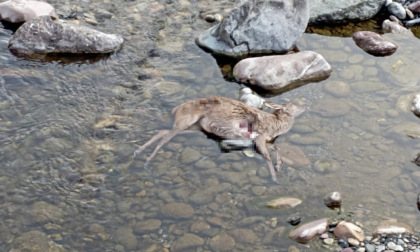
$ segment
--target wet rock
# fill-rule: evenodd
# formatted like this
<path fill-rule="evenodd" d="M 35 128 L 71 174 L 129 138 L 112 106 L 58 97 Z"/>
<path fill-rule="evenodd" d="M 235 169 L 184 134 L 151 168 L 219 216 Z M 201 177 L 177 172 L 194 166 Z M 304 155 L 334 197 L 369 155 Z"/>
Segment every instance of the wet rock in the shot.
<path fill-rule="evenodd" d="M 165 95 L 171 95 L 182 92 L 184 89 L 184 87 L 180 84 L 176 82 L 168 81 L 161 81 L 156 84 L 155 87 L 160 94 Z"/>
<path fill-rule="evenodd" d="M 344 221 L 341 221 L 336 227 L 334 230 L 334 236 L 339 239 L 346 239 L 353 238 L 358 240 L 359 241 L 363 241 L 365 238 L 363 230 L 358 226 L 352 223 Z"/>
<path fill-rule="evenodd" d="M 150 220 L 139 221 L 133 228 L 135 233 L 147 233 L 151 231 L 158 230 L 161 226 L 161 221 L 157 219 L 148 219 Z"/>
<path fill-rule="evenodd" d="M 176 219 L 183 218 L 181 219 L 191 218 L 194 214 L 194 210 L 190 205 L 183 203 L 169 203 L 165 205 L 161 208 L 162 215 L 163 214 L 168 217 Z"/>
<path fill-rule="evenodd" d="M 374 0 L 370 1 L 360 0 L 355 0 L 351 1 L 345 0 L 312 0 L 310 4 L 310 17 L 309 22 L 310 24 L 325 23 L 337 23 L 348 20 L 365 20 L 369 19 L 377 14 L 384 4 L 384 0 Z"/>
<path fill-rule="evenodd" d="M 307 158 L 304 152 L 300 147 L 293 145 L 292 145 L 285 143 L 280 143 L 282 144 L 278 144 L 283 161 L 289 166 L 297 168 L 309 165 L 311 164 L 310 160 Z"/>
<path fill-rule="evenodd" d="M 348 113 L 350 109 L 350 107 L 345 101 L 337 99 L 330 98 L 326 98 L 318 101 L 313 105 L 312 110 L 312 111 L 325 117 L 335 117 L 342 116 Z"/>
<path fill-rule="evenodd" d="M 287 89 L 313 81 L 318 81 L 327 78 L 332 71 L 331 67 L 321 55 L 315 52 L 309 51 L 304 51 L 290 54 L 250 58 L 242 60 L 235 65 L 233 72 L 234 77 L 240 82 L 244 83 L 248 83 L 270 91 L 279 91 L 283 89 Z"/>
<path fill-rule="evenodd" d="M 230 234 L 234 237 L 235 241 L 237 241 L 243 243 L 253 243 L 257 241 L 258 239 L 257 235 L 251 230 L 249 229 L 235 229 L 230 232 Z"/>
<path fill-rule="evenodd" d="M 190 147 L 186 147 L 182 152 L 181 155 L 181 159 L 182 163 L 187 164 L 198 161 L 201 157 L 201 156 L 200 152 Z"/>
<path fill-rule="evenodd" d="M 203 221 L 198 221 L 200 222 L 194 222 L 191 226 L 191 232 L 195 233 L 199 233 L 203 231 L 211 229 L 211 226 L 207 223 Z"/>
<path fill-rule="evenodd" d="M 366 52 L 375 56 L 387 56 L 393 54 L 397 50 L 398 46 L 394 43 L 386 40 L 380 35 L 374 32 L 368 31 L 359 31 L 354 33 L 353 33 L 352 37 L 356 44 Z"/>
<path fill-rule="evenodd" d="M 289 238 L 301 243 L 305 243 L 308 242 L 314 238 L 327 231 L 328 227 L 328 220 L 329 219 L 326 218 L 314 221 L 302 225 L 292 230 L 289 234 Z"/>
<path fill-rule="evenodd" d="M 56 16 L 54 7 L 49 4 L 45 2 L 40 1 L 22 0 L 11 0 L 4 2 L 0 3 L 0 20 L 9 22 L 14 23 L 18 23 L 25 22 L 40 16 Z"/>
<path fill-rule="evenodd" d="M 413 229 L 408 225 L 404 223 L 400 222 L 396 220 L 385 220 L 387 221 L 382 221 L 375 229 L 373 232 L 373 236 L 375 237 L 383 235 L 398 234 L 411 234 L 413 233 Z"/>
<path fill-rule="evenodd" d="M 173 251 L 183 251 L 190 250 L 197 247 L 204 245 L 204 239 L 194 234 L 188 233 L 186 233 L 175 241 L 175 243 L 173 247 Z"/>
<path fill-rule="evenodd" d="M 402 20 L 406 18 L 406 13 L 405 9 L 402 5 L 401 3 L 396 2 L 392 2 L 387 6 L 388 12 L 392 15 L 393 15 Z"/>
<path fill-rule="evenodd" d="M 246 87 L 243 88 L 242 89 L 241 87 L 239 100 L 246 104 L 246 105 L 261 109 L 265 108 L 264 107 L 265 99 L 264 99 L 253 92 L 250 88 Z"/>
<path fill-rule="evenodd" d="M 232 251 L 235 245 L 236 244 L 234 239 L 232 237 L 225 233 L 221 233 L 223 234 L 219 234 L 211 238 L 211 239 L 209 242 L 210 247 L 215 251 Z"/>
<path fill-rule="evenodd" d="M 416 18 L 416 19 L 411 20 L 405 23 L 405 26 L 409 28 L 415 25 L 416 25 L 420 24 L 420 18 Z"/>
<path fill-rule="evenodd" d="M 294 226 L 298 225 L 301 221 L 301 217 L 299 216 L 290 216 L 287 221 L 290 224 Z"/>
<path fill-rule="evenodd" d="M 333 192 L 329 194 L 324 198 L 324 202 L 327 207 L 340 207 L 342 203 L 342 197 L 340 193 L 338 192 Z"/>
<path fill-rule="evenodd" d="M 407 6 L 407 8 L 413 12 L 417 13 L 420 12 L 420 1 L 416 1 L 412 3 Z"/>
<path fill-rule="evenodd" d="M 409 30 L 401 25 L 397 22 L 391 21 L 389 19 L 385 19 L 382 24 L 382 28 L 385 34 L 386 33 L 390 33 L 401 34 L 408 33 L 409 31 Z"/>
<path fill-rule="evenodd" d="M 34 54 L 63 53 L 110 53 L 121 48 L 124 39 L 118 35 L 103 33 L 90 28 L 73 24 L 53 18 L 49 16 L 43 16 L 38 18 L 27 21 L 15 32 L 9 42 L 9 48 L 11 52 L 19 55 L 28 56 Z"/>
<path fill-rule="evenodd" d="M 30 210 L 30 214 L 33 218 L 35 220 L 38 222 L 48 222 L 59 223 L 63 222 L 63 219 L 65 215 L 65 212 L 59 207 L 48 203 L 43 201 L 39 201 L 41 202 L 37 202 L 32 205 Z"/>
<path fill-rule="evenodd" d="M 122 245 L 126 250 L 134 250 L 137 246 L 138 242 L 136 237 L 133 233 L 133 230 L 129 227 L 121 227 L 117 229 L 115 233 L 115 237 L 116 241 Z"/>
<path fill-rule="evenodd" d="M 273 53 L 284 53 L 290 51 L 294 46 L 306 28 L 309 17 L 309 8 L 306 0 L 289 1 L 279 0 L 271 0 L 267 1 L 259 0 L 252 0 L 244 2 L 233 10 L 225 17 L 221 23 L 209 29 L 203 33 L 196 39 L 196 43 L 202 47 L 212 51 L 216 53 L 236 57 L 250 54 Z"/>
<path fill-rule="evenodd" d="M 272 208 L 277 208 L 281 209 L 288 208 L 292 208 L 297 206 L 302 203 L 302 200 L 298 199 L 299 198 L 286 197 L 282 197 L 273 200 L 267 203 L 266 206 Z"/>
<path fill-rule="evenodd" d="M 420 94 L 416 94 L 413 100 L 411 110 L 415 115 L 420 116 Z"/>
<path fill-rule="evenodd" d="M 324 87 L 325 91 L 335 96 L 336 97 L 341 98 L 346 97 L 350 95 L 350 86 L 346 83 L 342 81 L 334 81 L 330 82 L 327 82 Z"/>
<path fill-rule="evenodd" d="M 53 252 L 58 251 L 63 252 L 68 251 L 60 246 L 61 245 L 56 244 L 49 239 L 46 234 L 42 233 L 43 232 L 33 230 L 28 232 L 24 233 L 12 241 L 10 252 Z"/>

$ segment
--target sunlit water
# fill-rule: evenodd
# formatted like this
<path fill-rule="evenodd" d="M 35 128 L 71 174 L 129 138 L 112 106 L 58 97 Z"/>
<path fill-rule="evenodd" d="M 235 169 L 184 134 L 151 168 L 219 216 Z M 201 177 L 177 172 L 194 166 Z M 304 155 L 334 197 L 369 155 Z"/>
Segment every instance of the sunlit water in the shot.
<path fill-rule="evenodd" d="M 234 2 L 180 0 L 163 2 L 143 1 L 104 2 L 74 1 L 50 1 L 57 9 L 69 15 L 73 5 L 79 6 L 78 16 L 103 9 L 113 13 L 113 18 L 100 20 L 97 30 L 124 35 L 125 43 L 121 51 L 102 59 L 59 59 L 48 62 L 18 58 L 10 54 L 6 46 L 13 31 L 0 28 L 0 236 L 0 251 L 9 251 L 14 239 L 31 230 L 39 230 L 47 234 L 52 241 L 70 251 L 163 251 L 167 248 L 175 248 L 185 234 L 193 233 L 203 239 L 203 244 L 192 247 L 192 251 L 215 251 L 215 237 L 226 233 L 236 241 L 231 250 L 258 251 L 286 251 L 292 245 L 304 251 L 322 250 L 316 242 L 308 248 L 287 238 L 287 234 L 293 227 L 286 222 L 290 215 L 300 215 L 304 222 L 325 217 L 336 219 L 342 218 L 362 223 L 368 235 L 381 220 L 392 218 L 408 223 L 416 230 L 419 218 L 416 202 L 420 179 L 417 166 L 411 161 L 420 149 L 420 140 L 408 136 L 420 136 L 419 119 L 408 110 L 413 94 L 419 91 L 420 67 L 419 40 L 413 36 L 391 36 L 399 45 L 397 52 L 390 57 L 374 57 L 365 53 L 349 38 L 304 34 L 298 45 L 299 50 L 314 50 L 323 55 L 332 66 L 333 72 L 328 79 L 317 83 L 310 83 L 285 93 L 266 98 L 279 103 L 289 100 L 305 104 L 309 110 L 296 120 L 294 130 L 276 140 L 300 147 L 311 162 L 309 166 L 295 167 L 285 164 L 279 174 L 279 185 L 272 183 L 264 160 L 257 153 L 253 159 L 240 152 L 223 153 L 216 142 L 200 132 L 179 135 L 163 148 L 147 170 L 142 169 L 151 149 L 134 158 L 133 151 L 160 130 L 172 127 L 173 119 L 170 112 L 173 107 L 191 99 L 216 95 L 237 98 L 240 85 L 224 79 L 215 59 L 195 45 L 194 38 L 211 25 L 200 18 L 200 12 L 214 11 L 225 14 Z M 304 202 L 294 209 L 272 210 L 264 207 L 265 200 L 283 196 L 300 197 Z M 328 117 L 320 115 L 315 108 L 318 103 L 333 99 L 351 108 L 343 115 Z M 185 203 L 194 208 L 194 214 L 186 219 L 172 218 L 161 211 L 170 202 Z M 331 191 L 340 191 L 344 201 L 342 214 L 324 207 L 323 197 Z M 325 92 L 326 83 L 342 81 L 350 85 L 351 93 L 342 99 Z M 313 165 L 320 160 L 333 160 L 339 165 L 334 169 L 322 172 Z M 160 225 L 143 230 L 144 220 L 160 220 Z M 243 229 L 255 235 L 252 242 L 238 235 Z"/>

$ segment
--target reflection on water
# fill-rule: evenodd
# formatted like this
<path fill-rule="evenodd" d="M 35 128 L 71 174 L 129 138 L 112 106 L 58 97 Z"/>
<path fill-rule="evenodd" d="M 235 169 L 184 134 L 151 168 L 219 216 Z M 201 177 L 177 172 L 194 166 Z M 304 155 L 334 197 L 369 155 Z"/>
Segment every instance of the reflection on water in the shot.
<path fill-rule="evenodd" d="M 409 110 L 412 95 L 418 91 L 418 39 L 414 37 L 390 36 L 400 47 L 393 56 L 376 58 L 365 53 L 348 38 L 304 34 L 298 45 L 299 50 L 313 50 L 322 54 L 335 70 L 328 79 L 317 83 L 310 83 L 285 93 L 267 98 L 274 103 L 289 100 L 306 104 L 309 110 L 296 120 L 295 128 L 278 140 L 301 148 L 312 164 L 300 167 L 286 163 L 279 175 L 280 185 L 272 184 L 264 159 L 259 155 L 247 157 L 240 152 L 222 153 L 216 142 L 200 132 L 178 135 L 159 152 L 147 171 L 142 166 L 153 148 L 133 158 L 133 151 L 161 129 L 172 127 L 171 109 L 189 99 L 218 95 L 237 98 L 240 85 L 224 80 L 216 60 L 194 44 L 193 38 L 210 26 L 199 18 L 198 12 L 221 11 L 235 3 L 179 1 L 129 1 L 116 4 L 109 1 L 91 3 L 84 1 L 52 1 L 55 7 L 64 11 L 77 4 L 81 20 L 84 13 L 105 9 L 113 12 L 113 18 L 100 21 L 97 30 L 122 33 L 126 41 L 123 49 L 107 58 L 92 62 L 62 63 L 58 61 L 46 62 L 16 58 L 6 48 L 12 31 L 0 28 L 0 180 L 0 249 L 7 252 L 16 245 L 13 240 L 31 230 L 39 230 L 64 251 L 164 251 L 168 248 L 180 251 L 193 250 L 254 250 L 261 249 L 285 251 L 292 245 L 309 252 L 321 248 L 316 242 L 309 249 L 288 239 L 287 234 L 292 227 L 287 222 L 288 217 L 299 214 L 304 222 L 323 217 L 351 219 L 363 223 L 365 232 L 370 233 L 379 221 L 392 216 L 415 227 L 419 223 L 416 201 L 420 180 L 417 166 L 411 162 L 420 149 L 418 119 Z M 294 209 L 276 210 L 258 207 L 261 201 L 276 196 L 300 197 L 304 202 Z M 343 194 L 343 215 L 323 206 L 323 197 L 334 190 Z M 348 93 L 339 90 L 331 91 L 327 86 L 343 81 L 350 88 Z M 321 167 L 313 165 L 329 159 L 334 165 Z"/>

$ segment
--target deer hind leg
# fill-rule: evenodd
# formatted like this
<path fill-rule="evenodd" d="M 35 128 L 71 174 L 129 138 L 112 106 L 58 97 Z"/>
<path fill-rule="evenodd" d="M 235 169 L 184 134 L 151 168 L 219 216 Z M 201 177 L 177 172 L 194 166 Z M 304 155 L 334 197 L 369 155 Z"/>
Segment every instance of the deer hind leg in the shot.
<path fill-rule="evenodd" d="M 134 152 L 134 156 L 136 156 L 138 155 L 148 147 L 154 143 L 156 141 L 163 137 L 171 131 L 168 130 L 160 130 L 157 134 L 153 136 L 150 140 L 141 146 L 137 148 L 138 149 Z"/>
<path fill-rule="evenodd" d="M 145 165 L 144 163 L 144 168 L 147 169 L 150 162 L 156 155 L 160 148 L 165 144 L 171 140 L 171 139 L 181 131 L 182 130 L 176 129 L 169 130 L 171 131 L 166 130 L 166 134 L 162 134 L 164 135 L 160 136 L 161 140 L 152 153 L 147 159 Z M 146 144 L 149 144 L 150 139 Z M 155 141 L 159 139 L 160 138 L 156 138 Z M 161 133 L 160 131 L 158 134 Z M 154 137 L 151 139 L 152 140 Z"/>
<path fill-rule="evenodd" d="M 273 146 L 276 151 L 276 158 L 277 156 L 275 168 L 277 172 L 279 172 L 283 164 L 282 156 L 280 151 L 280 147 L 278 145 L 274 144 Z"/>
<path fill-rule="evenodd" d="M 278 184 L 279 183 L 276 175 L 276 170 L 275 170 L 271 159 L 270 154 L 267 147 L 266 139 L 265 135 L 258 135 L 260 136 L 256 137 L 255 141 L 257 149 L 260 153 L 266 159 L 273 182 L 277 183 Z"/>

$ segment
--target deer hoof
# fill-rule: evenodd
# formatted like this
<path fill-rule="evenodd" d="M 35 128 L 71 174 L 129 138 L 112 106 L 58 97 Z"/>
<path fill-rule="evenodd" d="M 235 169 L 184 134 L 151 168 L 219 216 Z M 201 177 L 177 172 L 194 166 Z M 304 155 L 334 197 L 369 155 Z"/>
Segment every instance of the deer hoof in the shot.
<path fill-rule="evenodd" d="M 272 181 L 276 184 L 279 184 L 279 182 L 277 178 L 278 177 L 272 177 Z"/>
<path fill-rule="evenodd" d="M 146 170 L 149 168 L 149 164 L 147 162 L 145 165 L 144 163 L 143 169 Z"/>

